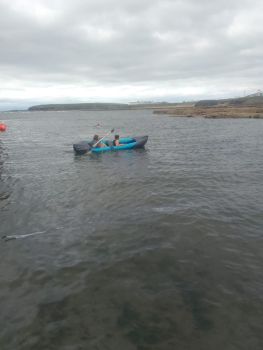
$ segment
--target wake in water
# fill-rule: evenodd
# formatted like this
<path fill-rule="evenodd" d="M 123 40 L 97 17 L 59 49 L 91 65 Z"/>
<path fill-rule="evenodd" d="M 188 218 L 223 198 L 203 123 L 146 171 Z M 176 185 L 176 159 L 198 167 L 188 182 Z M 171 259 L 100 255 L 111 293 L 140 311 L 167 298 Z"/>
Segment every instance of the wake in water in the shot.
<path fill-rule="evenodd" d="M 2 236 L 2 239 L 6 242 L 12 240 L 18 239 L 22 239 L 37 235 L 49 232 L 47 231 L 39 231 L 35 232 L 22 235 L 6 235 Z M 57 228 L 55 229 L 57 230 L 61 229 L 64 227 L 59 227 Z"/>

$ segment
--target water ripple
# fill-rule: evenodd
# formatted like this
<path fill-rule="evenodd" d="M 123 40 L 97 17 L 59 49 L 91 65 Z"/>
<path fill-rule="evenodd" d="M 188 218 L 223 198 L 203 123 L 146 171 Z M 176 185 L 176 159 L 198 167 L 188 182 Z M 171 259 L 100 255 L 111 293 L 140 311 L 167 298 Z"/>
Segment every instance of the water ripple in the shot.
<path fill-rule="evenodd" d="M 8 130 L 0 139 L 0 184 L 1 236 L 19 235 L 21 239 L 0 242 L 1 265 L 0 298 L 0 346 L 2 350 L 59 349 L 151 349 L 155 350 L 194 349 L 261 349 L 263 344 L 262 334 L 263 256 L 263 221 L 262 158 L 263 140 L 261 120 L 227 120 L 183 119 L 152 115 L 150 111 L 121 111 L 117 112 L 13 113 L 5 116 Z M 72 144 L 80 139 L 90 139 L 94 133 L 106 132 L 114 127 L 122 135 L 150 134 L 146 150 L 77 157 L 72 153 Z M 39 231 L 44 234 L 26 236 Z M 99 129 L 95 127 L 99 123 L 103 126 Z"/>

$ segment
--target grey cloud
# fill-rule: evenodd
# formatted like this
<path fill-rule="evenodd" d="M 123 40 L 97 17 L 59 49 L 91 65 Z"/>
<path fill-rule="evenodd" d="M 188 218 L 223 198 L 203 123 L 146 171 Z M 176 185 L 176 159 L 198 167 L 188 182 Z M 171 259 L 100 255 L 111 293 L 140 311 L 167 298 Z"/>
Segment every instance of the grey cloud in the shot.
<path fill-rule="evenodd" d="M 4 85 L 10 80 L 39 87 L 60 84 L 81 84 L 85 86 L 94 85 L 101 86 L 113 84 L 145 84 L 155 87 L 159 84 L 167 84 L 173 86 L 198 85 L 199 81 L 212 85 L 225 78 L 225 89 L 234 89 L 234 84 L 249 84 L 254 87 L 260 85 L 259 76 L 263 71 L 260 61 L 262 54 L 262 31 L 249 26 L 242 32 L 242 23 L 238 21 L 239 15 L 248 12 L 249 23 L 253 24 L 253 16 L 263 10 L 263 6 L 259 0 L 250 3 L 246 0 L 218 1 L 206 0 L 200 1 L 192 0 L 176 1 L 131 0 L 125 1 L 99 0 L 95 2 L 78 0 L 72 1 L 35 1 L 49 8 L 51 16 L 47 11 L 47 17 L 35 16 L 20 8 L 16 8 L 16 1 L 12 2 L 0 0 L 0 43 L 1 47 L 0 64 L 0 84 Z M 24 0 L 25 9 L 30 8 L 32 2 Z"/>

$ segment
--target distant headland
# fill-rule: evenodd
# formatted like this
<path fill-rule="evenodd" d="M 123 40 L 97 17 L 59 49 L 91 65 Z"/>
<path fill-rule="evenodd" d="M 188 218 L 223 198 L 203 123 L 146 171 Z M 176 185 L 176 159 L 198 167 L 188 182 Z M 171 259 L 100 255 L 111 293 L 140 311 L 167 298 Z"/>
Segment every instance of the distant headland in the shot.
<path fill-rule="evenodd" d="M 75 103 L 71 104 L 50 104 L 36 105 L 28 108 L 29 111 L 63 111 L 82 110 L 86 111 L 89 110 L 93 111 L 98 110 L 117 110 L 130 109 L 130 107 L 128 104 L 110 103 Z"/>
<path fill-rule="evenodd" d="M 52 104 L 36 105 L 28 108 L 28 111 L 71 111 L 75 110 L 84 111 L 96 111 L 119 110 L 127 110 L 142 109 L 158 107 L 163 107 L 167 105 L 164 101 L 163 103 L 133 103 L 129 104 L 117 103 L 84 103 L 62 104 Z M 170 104 L 173 105 L 175 104 Z"/>
<path fill-rule="evenodd" d="M 121 103 L 84 103 L 62 104 L 49 104 L 37 105 L 29 107 L 27 111 L 71 111 L 75 110 L 82 111 L 104 111 L 131 110 L 148 109 L 153 110 L 153 113 L 163 115 L 167 115 L 175 117 L 193 117 L 216 118 L 252 118 L 263 119 L 263 93 L 258 93 L 243 97 L 226 99 L 210 100 L 203 100 L 191 102 L 176 103 L 158 102 L 160 103 L 150 102 L 141 102 L 125 104 Z"/>

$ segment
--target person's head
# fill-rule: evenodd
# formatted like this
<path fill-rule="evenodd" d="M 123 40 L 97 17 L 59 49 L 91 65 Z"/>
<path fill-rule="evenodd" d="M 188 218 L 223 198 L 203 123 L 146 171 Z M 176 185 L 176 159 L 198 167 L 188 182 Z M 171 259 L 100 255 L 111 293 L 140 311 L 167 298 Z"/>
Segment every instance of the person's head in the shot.
<path fill-rule="evenodd" d="M 99 139 L 99 137 L 96 133 L 93 138 L 94 141 L 98 141 Z"/>
<path fill-rule="evenodd" d="M 119 140 L 119 135 L 115 135 L 115 140 Z"/>

